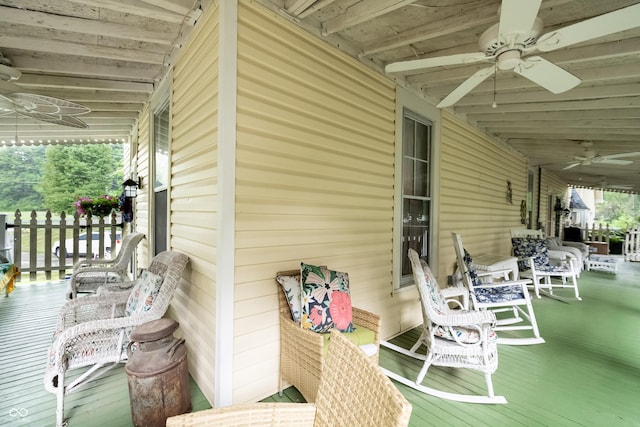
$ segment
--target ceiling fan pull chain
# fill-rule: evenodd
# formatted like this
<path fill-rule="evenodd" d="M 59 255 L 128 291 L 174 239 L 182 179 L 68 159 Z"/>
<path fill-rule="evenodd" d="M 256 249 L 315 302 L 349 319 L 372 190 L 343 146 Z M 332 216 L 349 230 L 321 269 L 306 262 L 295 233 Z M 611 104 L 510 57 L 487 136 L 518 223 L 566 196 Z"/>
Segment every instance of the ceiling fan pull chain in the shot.
<path fill-rule="evenodd" d="M 492 108 L 497 108 L 496 97 L 496 88 L 497 82 L 496 84 L 497 78 L 497 67 L 495 67 L 494 70 L 494 82 L 493 95 L 493 99 Z"/>

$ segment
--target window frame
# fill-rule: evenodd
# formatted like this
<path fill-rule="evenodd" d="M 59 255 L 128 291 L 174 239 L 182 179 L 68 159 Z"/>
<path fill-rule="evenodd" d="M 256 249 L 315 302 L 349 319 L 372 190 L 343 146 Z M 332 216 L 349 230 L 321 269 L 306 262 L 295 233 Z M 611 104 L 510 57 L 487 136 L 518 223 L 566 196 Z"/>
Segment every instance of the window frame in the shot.
<path fill-rule="evenodd" d="M 438 267 L 439 251 L 436 244 L 439 240 L 438 224 L 439 186 L 440 133 L 441 113 L 439 109 L 416 93 L 407 88 L 397 87 L 396 92 L 396 114 L 394 204 L 393 261 L 393 269 L 392 292 L 396 293 L 408 289 L 414 289 L 412 276 L 402 276 L 402 264 L 407 255 L 403 253 L 403 176 L 403 131 L 405 111 L 409 111 L 414 116 L 431 125 L 430 180 L 430 216 L 428 225 L 429 231 L 427 246 L 429 250 L 429 258 L 430 266 L 434 274 L 438 275 Z"/>

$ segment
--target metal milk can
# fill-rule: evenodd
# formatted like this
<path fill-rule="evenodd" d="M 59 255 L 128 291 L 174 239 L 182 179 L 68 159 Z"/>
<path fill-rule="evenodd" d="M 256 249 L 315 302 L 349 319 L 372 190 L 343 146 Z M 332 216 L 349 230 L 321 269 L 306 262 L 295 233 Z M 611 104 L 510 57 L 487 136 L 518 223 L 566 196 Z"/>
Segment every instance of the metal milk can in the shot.
<path fill-rule="evenodd" d="M 173 333 L 180 325 L 172 319 L 163 318 L 145 323 L 135 328 L 131 335 L 131 342 L 127 348 L 129 357 L 125 367 L 128 379 L 132 419 L 134 426 L 152 427 L 157 426 L 164 426 L 168 417 L 192 411 L 187 360 L 187 352 L 184 340 L 173 337 Z"/>

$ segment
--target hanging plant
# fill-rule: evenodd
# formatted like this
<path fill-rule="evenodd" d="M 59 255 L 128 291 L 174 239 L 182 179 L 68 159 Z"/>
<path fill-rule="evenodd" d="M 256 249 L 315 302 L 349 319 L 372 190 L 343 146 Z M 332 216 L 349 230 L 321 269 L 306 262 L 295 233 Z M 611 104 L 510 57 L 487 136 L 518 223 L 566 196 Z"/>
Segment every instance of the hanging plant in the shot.
<path fill-rule="evenodd" d="M 120 211 L 121 208 L 119 198 L 106 195 L 92 199 L 84 197 L 79 198 L 73 205 L 80 216 L 96 216 L 100 218 L 103 218 L 110 215 L 114 211 Z"/>

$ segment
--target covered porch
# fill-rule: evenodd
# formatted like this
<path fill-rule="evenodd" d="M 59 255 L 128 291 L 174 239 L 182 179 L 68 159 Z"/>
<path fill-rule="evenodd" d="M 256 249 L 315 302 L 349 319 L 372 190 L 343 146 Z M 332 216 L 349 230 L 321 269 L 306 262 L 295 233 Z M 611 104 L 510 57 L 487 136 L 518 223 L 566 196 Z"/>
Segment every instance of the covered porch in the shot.
<path fill-rule="evenodd" d="M 594 271 L 583 273 L 580 280 L 582 301 L 569 300 L 561 301 L 548 298 L 536 299 L 534 305 L 545 344 L 532 346 L 499 346 L 499 368 L 494 376 L 495 391 L 508 399 L 508 405 L 477 405 L 451 402 L 423 395 L 402 385 L 396 384 L 413 406 L 410 426 L 447 425 L 592 425 L 625 426 L 635 425 L 640 418 L 637 398 L 640 394 L 640 336 L 636 333 L 640 317 L 640 263 L 620 261 L 618 275 Z M 53 281 L 30 284 L 20 283 L 11 295 L 0 300 L 0 340 L 4 360 L 0 371 L 0 425 L 55 425 L 55 397 L 45 391 L 42 382 L 47 352 L 58 309 L 64 302 L 65 282 Z M 88 387 L 68 397 L 66 411 L 70 426 L 92 425 L 98 419 L 103 426 L 131 426 L 131 420 L 126 375 L 122 365 Z M 424 383 L 456 390 L 482 391 L 484 385 L 482 376 L 475 372 L 433 367 Z M 413 378 L 421 366 L 382 347 L 380 365 Z M 191 393 L 194 412 L 211 406 L 192 380 Z M 302 401 L 295 388 L 288 388 L 282 398 L 277 395 L 265 399 L 271 401 Z M 394 342 L 408 347 L 417 337 L 418 331 L 414 329 L 395 338 Z"/>

